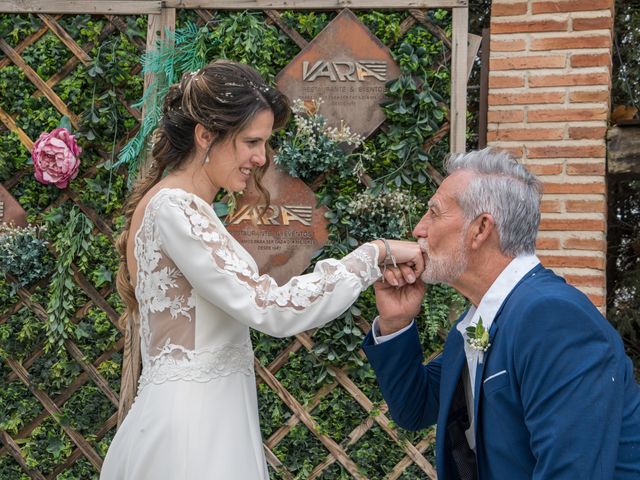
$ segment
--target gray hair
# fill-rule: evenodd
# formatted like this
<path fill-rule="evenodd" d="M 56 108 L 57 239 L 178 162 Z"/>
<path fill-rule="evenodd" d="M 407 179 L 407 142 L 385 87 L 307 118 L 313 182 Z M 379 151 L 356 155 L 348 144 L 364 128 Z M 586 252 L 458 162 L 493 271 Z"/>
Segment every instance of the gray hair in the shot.
<path fill-rule="evenodd" d="M 465 190 L 457 193 L 456 198 L 463 211 L 466 221 L 470 222 L 483 213 L 491 214 L 496 224 L 502 252 L 506 255 L 513 257 L 523 254 L 534 254 L 536 238 L 540 220 L 540 201 L 542 193 L 542 183 L 510 154 L 505 151 L 489 148 L 451 156 L 444 167 L 449 175 L 457 171 L 470 171 L 474 174 Z"/>

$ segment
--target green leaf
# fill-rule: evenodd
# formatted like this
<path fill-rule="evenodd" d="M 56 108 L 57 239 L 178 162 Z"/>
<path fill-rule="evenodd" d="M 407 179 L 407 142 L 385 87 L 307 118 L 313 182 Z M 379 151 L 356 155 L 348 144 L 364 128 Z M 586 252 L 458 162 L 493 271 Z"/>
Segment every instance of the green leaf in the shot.
<path fill-rule="evenodd" d="M 69 118 L 68 116 L 64 115 L 61 119 L 57 127 L 61 127 L 66 129 L 70 132 L 73 132 L 73 128 Z"/>
<path fill-rule="evenodd" d="M 59 437 L 49 436 L 47 440 L 47 446 L 46 450 L 53 455 L 56 459 L 60 458 L 62 451 L 64 448 L 64 443 Z"/>

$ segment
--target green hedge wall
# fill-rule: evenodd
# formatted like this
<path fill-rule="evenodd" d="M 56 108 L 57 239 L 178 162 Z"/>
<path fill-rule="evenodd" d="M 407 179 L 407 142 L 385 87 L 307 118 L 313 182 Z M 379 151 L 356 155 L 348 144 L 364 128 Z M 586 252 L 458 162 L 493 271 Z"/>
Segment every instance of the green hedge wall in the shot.
<path fill-rule="evenodd" d="M 69 217 L 81 214 L 76 203 L 95 213 L 107 227 L 86 233 L 73 261 L 78 270 L 118 313 L 122 308 L 114 283 L 118 262 L 109 233 L 117 234 L 122 225 L 121 208 L 127 192 L 127 169 L 109 170 L 119 150 L 139 124 L 135 109 L 127 108 L 141 98 L 143 85 L 140 63 L 146 32 L 146 17 L 121 17 L 121 29 L 113 28 L 105 17 L 67 14 L 57 21 L 81 45 L 91 44 L 91 65 L 78 64 L 52 89 L 82 121 L 76 133 L 83 149 L 80 173 L 65 192 L 35 181 L 29 153 L 14 133 L 0 126 L 0 180 L 27 211 L 30 224 L 47 227 L 43 234 L 48 246 L 42 265 L 44 270 L 25 286 L 30 303 L 47 308 L 53 295 L 64 293 L 65 310 L 74 313 L 63 327 L 66 336 L 78 346 L 87 361 L 100 362 L 96 368 L 116 393 L 119 389 L 121 335 L 102 308 L 97 307 L 75 282 L 57 292 L 50 284 L 66 238 L 70 236 Z M 317 191 L 318 200 L 329 208 L 330 242 L 315 259 L 344 255 L 356 245 L 382 235 L 400 238 L 409 237 L 436 185 L 425 172 L 425 161 L 439 171 L 448 151 L 447 135 L 426 152 L 421 148 L 426 140 L 446 122 L 450 80 L 447 47 L 419 22 L 401 35 L 401 25 L 409 14 L 405 12 L 360 11 L 356 15 L 390 48 L 402 70 L 402 78 L 388 86 L 385 127 L 364 142 L 370 159 L 363 167 L 377 187 L 369 191 L 349 169 L 325 176 Z M 115 429 L 102 435 L 99 430 L 117 409 L 91 381 L 82 384 L 62 403 L 60 419 L 46 418 L 22 438 L 16 434 L 46 411 L 26 386 L 12 375 L 6 358 L 25 364 L 33 384 L 55 399 L 76 382 L 84 370 L 68 351 L 49 341 L 54 333 L 23 301 L 10 276 L 0 280 L 0 428 L 16 439 L 28 466 L 46 475 L 55 473 L 76 448 L 60 425 L 69 425 L 82 434 L 100 455 L 104 456 Z M 383 402 L 371 369 L 358 353 L 363 334 L 360 325 L 376 316 L 373 291 L 365 292 L 348 312 L 313 335 L 314 350 L 298 349 L 275 376 L 301 404 L 306 405 L 319 389 L 333 382 L 331 367 L 343 369 L 376 406 Z M 207 30 L 205 42 L 208 60 L 224 57 L 254 65 L 271 83 L 276 75 L 299 51 L 299 47 L 260 12 L 218 12 L 206 26 L 194 11 L 179 11 L 177 28 L 196 22 Z M 0 106 L 32 140 L 60 124 L 61 115 L 17 67 L 10 62 L 0 70 Z M 339 385 L 321 400 L 312 413 L 321 431 L 339 443 L 348 441 L 348 434 L 370 415 Z M 383 478 L 406 454 L 376 423 L 347 452 L 365 475 L 372 479 Z M 305 478 L 329 453 L 313 433 L 300 422 L 272 450 L 294 478 Z M 439 350 L 453 310 L 462 309 L 465 301 L 450 289 L 438 286 L 429 289 L 418 324 L 426 354 Z M 21 52 L 22 57 L 45 81 L 62 71 L 73 55 L 51 31 Z M 286 422 L 293 413 L 263 382 L 258 387 L 262 429 L 265 440 Z M 0 34 L 13 48 L 44 25 L 35 15 L 0 15 Z M 282 12 L 283 21 L 309 41 L 336 16 L 335 12 Z M 266 367 L 292 340 L 274 339 L 254 332 L 253 340 L 257 358 Z M 56 476 L 60 479 L 98 478 L 96 469 L 82 456 Z M 6 451 L 0 458 L 0 479 L 15 480 L 30 477 Z M 451 18 L 449 10 L 430 11 L 429 19 L 451 36 Z M 352 478 L 337 461 L 321 474 L 322 479 Z M 399 432 L 401 439 L 415 444 L 433 432 Z M 379 199 L 399 192 L 409 202 L 401 207 Z M 409 466 L 400 479 L 427 478 L 416 465 Z M 286 139 L 284 133 L 274 136 L 275 148 Z M 424 454 L 433 461 L 433 445 Z M 401 214 L 407 222 L 391 222 Z M 282 478 L 278 472 L 272 471 L 273 478 Z M 357 210 L 352 202 L 361 200 Z"/>

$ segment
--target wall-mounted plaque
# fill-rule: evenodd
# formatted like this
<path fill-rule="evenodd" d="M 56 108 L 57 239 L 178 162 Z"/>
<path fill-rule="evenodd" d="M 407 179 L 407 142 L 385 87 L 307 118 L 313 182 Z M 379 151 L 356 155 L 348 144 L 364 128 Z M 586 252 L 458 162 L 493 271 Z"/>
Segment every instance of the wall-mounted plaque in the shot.
<path fill-rule="evenodd" d="M 26 217 L 26 213 L 16 199 L 12 196 L 10 192 L 5 189 L 3 185 L 0 184 L 0 223 L 10 223 L 16 226 L 20 226 L 25 227 L 27 224 Z"/>
<path fill-rule="evenodd" d="M 306 101 L 321 98 L 325 101 L 321 111 L 330 126 L 339 127 L 342 120 L 354 131 L 365 137 L 369 136 L 385 119 L 379 104 L 384 98 L 385 83 L 400 76 L 400 70 L 386 46 L 380 42 L 350 10 L 345 9 L 304 48 L 276 77 L 277 85 L 291 100 L 299 98 Z"/>
<path fill-rule="evenodd" d="M 254 204 L 259 197 L 257 190 L 252 186 L 240 197 L 235 211 L 226 219 L 229 232 L 255 259 L 261 274 L 267 273 L 275 279 L 279 285 L 286 283 L 290 278 L 301 273 L 307 268 L 314 253 L 326 243 L 328 237 L 327 228 L 327 221 L 324 216 L 326 208 L 322 207 L 318 208 L 315 194 L 304 182 L 281 171 L 272 165 L 264 176 L 262 183 L 271 194 L 270 207 L 266 210 Z"/>

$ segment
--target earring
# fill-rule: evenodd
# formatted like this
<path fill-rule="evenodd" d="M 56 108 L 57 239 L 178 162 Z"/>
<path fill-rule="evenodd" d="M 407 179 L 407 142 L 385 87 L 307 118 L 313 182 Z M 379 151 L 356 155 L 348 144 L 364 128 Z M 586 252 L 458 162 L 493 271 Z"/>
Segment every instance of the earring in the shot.
<path fill-rule="evenodd" d="M 210 158 L 208 152 L 205 158 L 204 163 L 205 164 L 211 163 L 210 162 Z"/>

